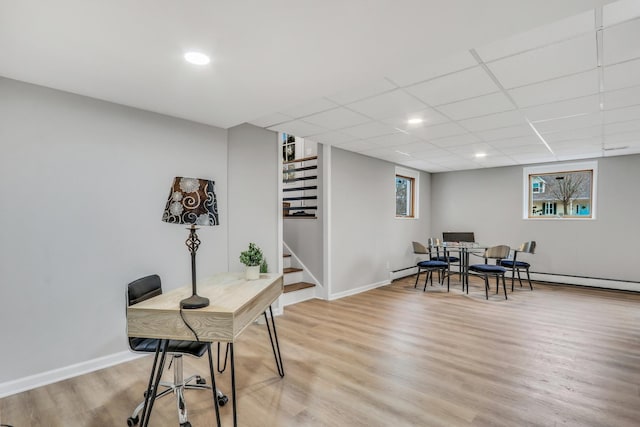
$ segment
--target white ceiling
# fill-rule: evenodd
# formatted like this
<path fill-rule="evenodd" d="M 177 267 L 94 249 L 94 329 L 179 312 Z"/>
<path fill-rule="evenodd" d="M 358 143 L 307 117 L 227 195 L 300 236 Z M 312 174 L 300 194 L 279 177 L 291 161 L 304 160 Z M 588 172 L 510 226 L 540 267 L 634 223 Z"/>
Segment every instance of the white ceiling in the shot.
<path fill-rule="evenodd" d="M 385 0 L 327 0 L 323 1 L 283 0 L 224 1 L 206 0 L 107 0 L 99 1 L 73 0 L 1 0 L 0 5 L 0 76 L 11 78 L 225 128 L 246 122 L 423 170 L 434 172 L 640 153 L 640 0 L 601 1 L 569 0 Z M 184 51 L 200 49 L 214 58 L 208 66 L 195 67 L 182 61 Z M 408 125 L 408 118 L 422 117 L 422 124 Z"/>

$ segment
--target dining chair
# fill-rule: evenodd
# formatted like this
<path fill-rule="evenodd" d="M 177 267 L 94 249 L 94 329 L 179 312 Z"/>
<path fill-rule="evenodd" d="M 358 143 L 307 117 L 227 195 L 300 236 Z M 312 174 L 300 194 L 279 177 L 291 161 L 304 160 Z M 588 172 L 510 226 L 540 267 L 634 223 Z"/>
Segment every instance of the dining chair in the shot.
<path fill-rule="evenodd" d="M 414 285 L 416 289 L 421 272 L 426 272 L 425 283 L 423 288 L 423 292 L 426 292 L 427 283 L 430 282 L 433 286 L 433 272 L 437 271 L 439 275 L 438 278 L 438 282 L 443 286 L 445 277 L 447 278 L 447 291 L 449 292 L 450 285 L 449 274 L 449 263 L 444 261 L 428 259 L 417 263 L 418 271 L 416 275 L 416 281 Z M 426 246 L 418 242 L 412 241 L 414 253 L 421 255 L 430 255 L 430 253 Z"/>
<path fill-rule="evenodd" d="M 489 277 L 496 277 L 496 294 L 499 290 L 499 281 L 501 277 L 503 286 L 505 299 L 508 299 L 507 295 L 505 278 L 506 268 L 500 265 L 498 265 L 500 261 L 508 256 L 510 252 L 510 247 L 505 245 L 498 245 L 486 249 L 483 254 L 484 264 L 476 264 L 469 266 L 469 273 L 483 277 L 485 284 L 485 292 L 486 298 L 488 301 Z M 489 264 L 489 259 L 495 260 L 495 264 Z"/>
<path fill-rule="evenodd" d="M 173 366 L 173 382 L 160 381 L 159 386 L 165 389 L 156 393 L 156 400 L 173 392 L 176 396 L 179 422 L 181 427 L 190 427 L 191 425 L 188 420 L 184 394 L 185 389 L 211 390 L 205 379 L 198 375 L 193 375 L 185 379 L 183 377 L 183 363 L 182 356 L 187 355 L 201 358 L 208 350 L 208 343 L 204 342 L 181 340 L 168 340 L 167 353 L 173 357 L 169 366 Z M 126 293 L 128 306 L 147 300 L 162 293 L 161 281 L 159 275 L 151 275 L 136 280 L 128 284 Z M 128 337 L 130 350 L 134 352 L 155 354 L 158 344 L 158 339 L 138 337 Z M 140 420 L 140 413 L 144 407 L 144 399 L 135 409 L 126 422 L 129 427 L 135 426 Z M 219 406 L 224 406 L 229 399 L 217 389 L 216 394 Z"/>
<path fill-rule="evenodd" d="M 428 247 L 430 259 L 434 261 L 443 261 L 449 263 L 449 269 L 448 273 L 451 274 L 451 264 L 458 264 L 458 273 L 462 279 L 462 268 L 460 263 L 461 259 L 460 257 L 452 256 L 450 250 L 443 245 L 443 241 L 437 238 L 428 238 Z"/>
<path fill-rule="evenodd" d="M 536 241 L 529 241 L 521 244 L 519 248 L 514 250 L 513 259 L 504 259 L 499 262 L 501 266 L 511 270 L 512 274 L 512 292 L 514 289 L 515 274 L 517 274 L 520 285 L 522 288 L 522 282 L 520 274 L 520 270 L 525 270 L 530 288 L 532 291 L 533 289 L 529 271 L 530 263 L 528 262 L 517 259 L 519 253 L 526 254 L 534 254 L 536 247 Z"/>

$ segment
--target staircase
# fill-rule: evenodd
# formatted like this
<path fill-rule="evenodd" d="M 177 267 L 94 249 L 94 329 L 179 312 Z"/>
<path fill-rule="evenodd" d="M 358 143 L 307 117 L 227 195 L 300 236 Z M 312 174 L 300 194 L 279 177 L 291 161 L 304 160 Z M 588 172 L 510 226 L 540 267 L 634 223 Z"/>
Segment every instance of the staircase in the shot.
<path fill-rule="evenodd" d="M 283 306 L 289 305 L 308 300 L 316 297 L 316 285 L 307 280 L 311 280 L 305 270 L 300 266 L 298 261 L 288 253 L 283 254 L 284 293 L 281 301 Z"/>

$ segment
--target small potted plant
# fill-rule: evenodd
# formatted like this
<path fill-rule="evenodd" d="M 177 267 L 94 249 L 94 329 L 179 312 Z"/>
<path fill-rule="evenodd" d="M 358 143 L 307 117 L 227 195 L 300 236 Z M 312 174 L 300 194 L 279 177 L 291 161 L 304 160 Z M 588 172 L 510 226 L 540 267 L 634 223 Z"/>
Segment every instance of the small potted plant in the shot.
<path fill-rule="evenodd" d="M 250 243 L 248 250 L 241 252 L 239 259 L 246 267 L 246 280 L 254 280 L 259 278 L 260 274 L 260 266 L 263 260 L 263 254 L 260 248 L 254 243 Z"/>

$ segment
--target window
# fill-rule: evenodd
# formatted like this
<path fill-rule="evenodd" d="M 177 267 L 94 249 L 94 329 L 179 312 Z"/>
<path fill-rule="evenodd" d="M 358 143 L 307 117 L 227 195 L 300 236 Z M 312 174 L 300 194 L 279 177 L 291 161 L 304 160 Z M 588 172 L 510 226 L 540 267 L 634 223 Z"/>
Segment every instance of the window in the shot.
<path fill-rule="evenodd" d="M 524 168 L 524 219 L 558 218 L 565 219 L 595 219 L 595 204 L 597 173 L 597 162 L 583 162 L 579 163 Z"/>
<path fill-rule="evenodd" d="M 396 217 L 407 217 L 414 218 L 414 196 L 415 178 L 400 175 L 396 175 L 395 184 L 396 182 Z"/>

